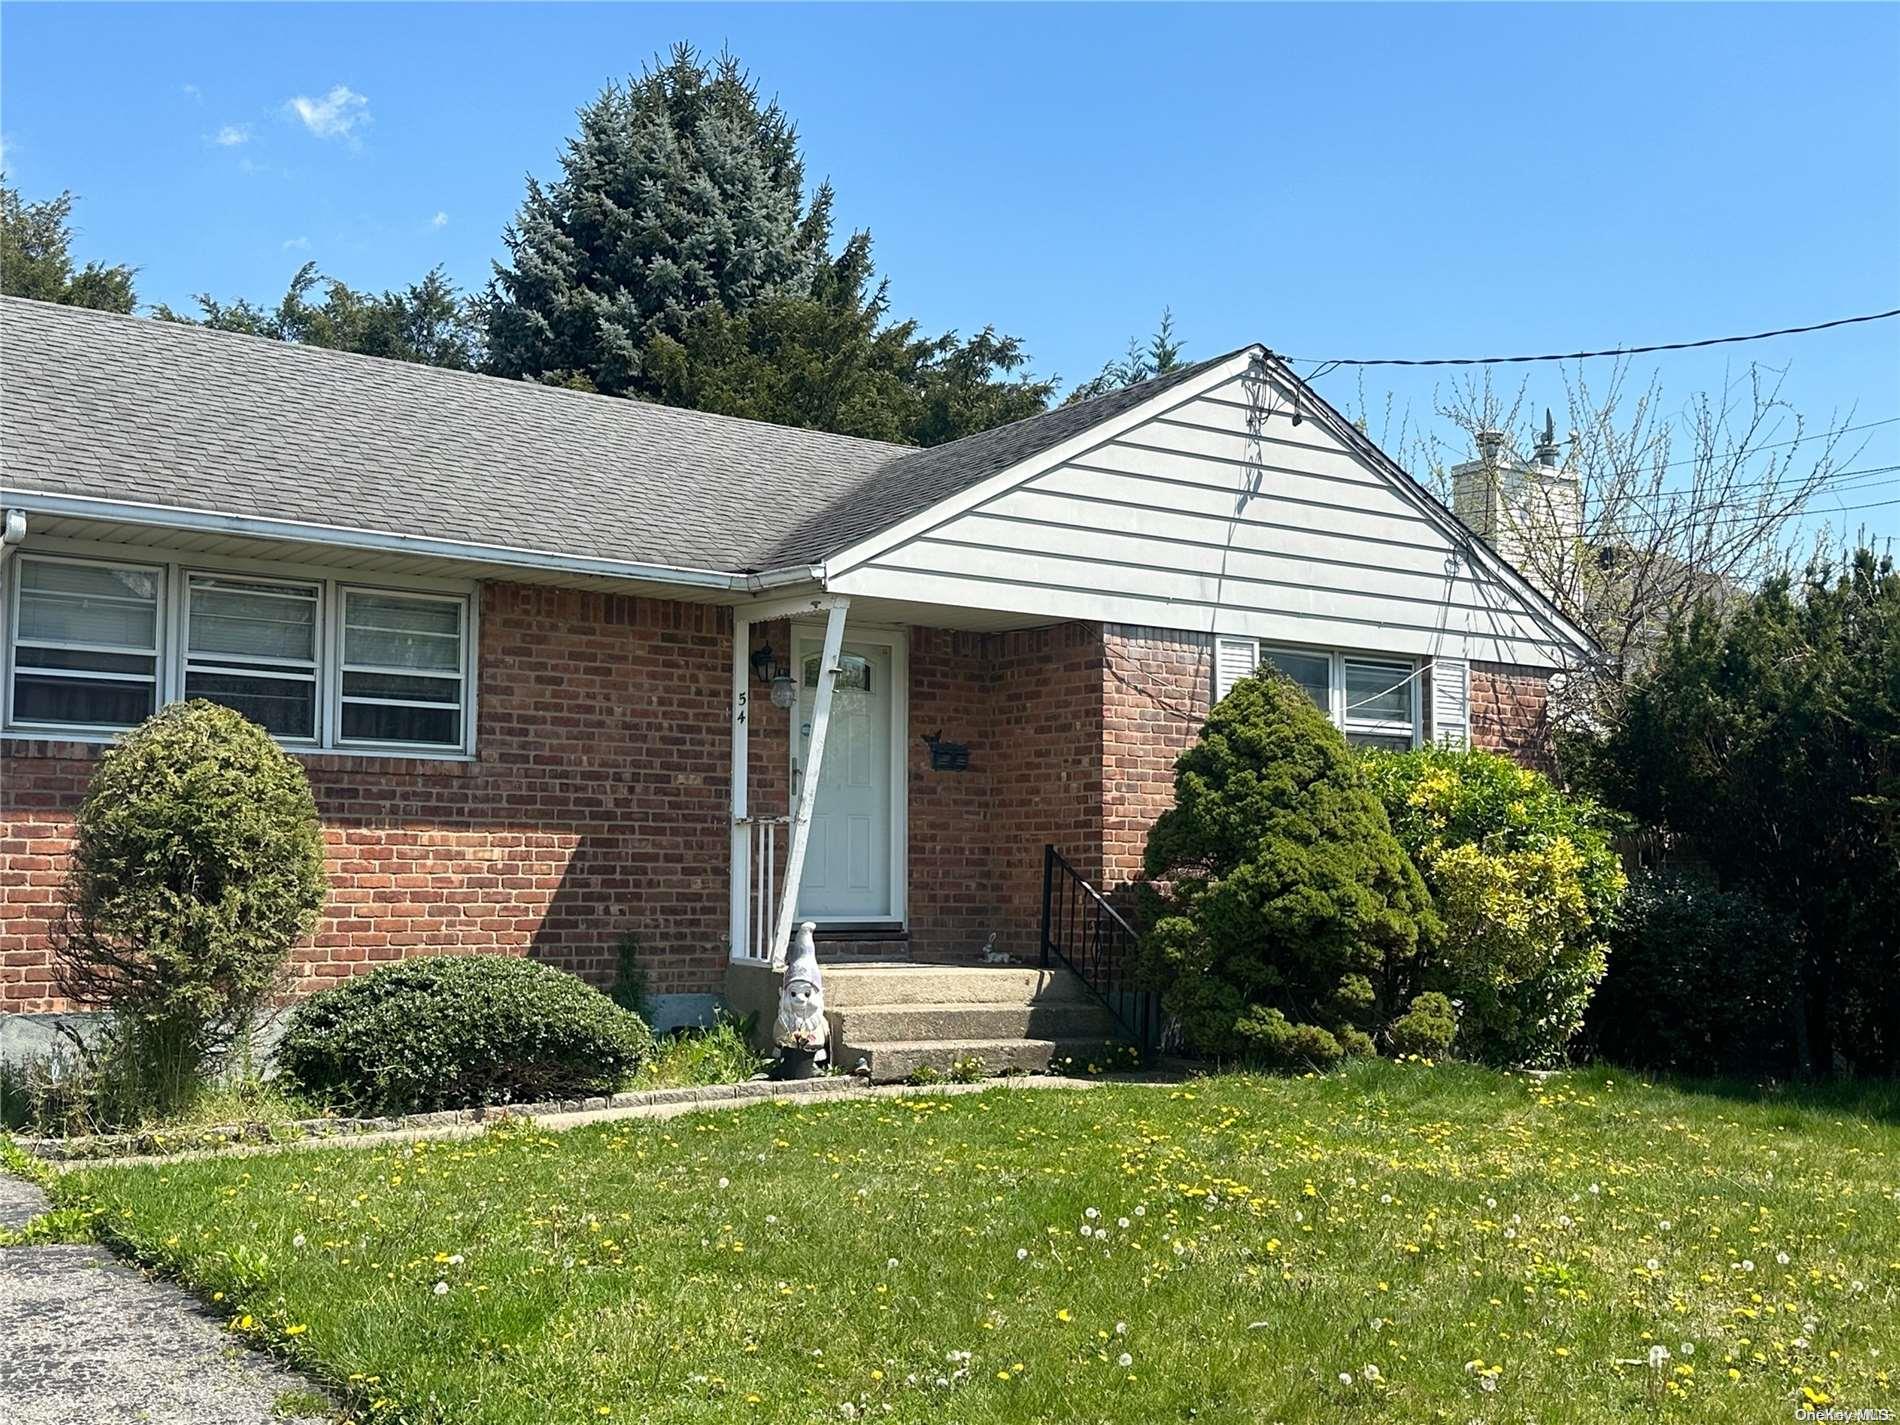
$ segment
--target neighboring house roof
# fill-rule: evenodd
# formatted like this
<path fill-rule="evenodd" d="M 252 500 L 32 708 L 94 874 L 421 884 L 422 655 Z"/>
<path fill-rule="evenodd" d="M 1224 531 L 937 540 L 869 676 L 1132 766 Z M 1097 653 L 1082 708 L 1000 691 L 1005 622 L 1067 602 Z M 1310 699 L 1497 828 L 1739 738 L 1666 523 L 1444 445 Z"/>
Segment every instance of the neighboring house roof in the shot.
<path fill-rule="evenodd" d="M 1133 405 L 1209 364 L 926 450 L 79 308 L 0 298 L 0 475 L 10 489 L 439 538 L 689 569 L 745 571 L 811 562 Z"/>

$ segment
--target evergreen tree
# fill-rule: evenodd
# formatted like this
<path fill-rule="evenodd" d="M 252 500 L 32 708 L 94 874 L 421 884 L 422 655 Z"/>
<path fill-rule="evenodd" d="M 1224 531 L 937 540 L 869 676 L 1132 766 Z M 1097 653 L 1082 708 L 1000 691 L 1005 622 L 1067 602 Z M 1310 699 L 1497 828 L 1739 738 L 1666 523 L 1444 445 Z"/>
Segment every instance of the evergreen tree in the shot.
<path fill-rule="evenodd" d="M 1900 571 L 1867 548 L 1834 565 L 1816 565 L 1799 581 L 1780 576 L 1726 611 L 1708 601 L 1669 638 L 1652 673 L 1635 686 L 1596 764 L 1618 804 L 1668 834 L 1671 844 L 1711 872 L 1722 890 L 1748 893 L 1796 922 L 1801 932 L 1783 943 L 1803 1007 L 1793 1026 L 1798 1056 L 1812 1071 L 1827 1074 L 1839 1063 L 1877 1072 L 1900 1067 L 1900 815 Z"/>
<path fill-rule="evenodd" d="M 1427 890 L 1390 828 L 1386 814 L 1342 735 L 1293 682 L 1269 670 L 1243 680 L 1214 708 L 1198 742 L 1176 761 L 1175 805 L 1157 820 L 1146 847 L 1146 876 L 1171 887 L 1143 941 L 1145 965 L 1192 1045 L 1203 1053 L 1291 1065 L 1332 1063 L 1343 1054 L 1369 1053 L 1421 987 L 1422 953 L 1440 930 Z"/>
<path fill-rule="evenodd" d="M 160 319 L 201 324 L 209 328 L 466 371 L 479 364 L 481 328 L 478 314 L 438 266 L 409 288 L 375 294 L 358 291 L 320 274 L 314 261 L 298 269 L 280 303 L 272 310 L 242 299 L 225 304 L 204 293 L 195 297 L 202 315 L 194 320 L 162 304 L 153 310 Z M 321 285 L 323 301 L 311 301 L 311 294 Z"/>
<path fill-rule="evenodd" d="M 830 259 L 832 193 L 822 184 L 807 202 L 795 127 L 775 102 L 761 105 L 756 85 L 729 53 L 708 65 L 690 46 L 682 45 L 627 86 L 611 85 L 579 113 L 579 134 L 567 143 L 560 178 L 547 186 L 530 177 L 526 199 L 504 237 L 510 260 L 497 264 L 488 306 L 488 368 L 496 374 L 585 386 L 609 394 L 655 395 L 658 386 L 645 369 L 648 345 L 656 336 L 685 337 L 693 314 L 711 305 L 731 316 L 774 296 L 811 296 Z M 853 237 L 836 263 L 846 272 L 865 265 L 866 235 Z"/>
<path fill-rule="evenodd" d="M 658 335 L 648 347 L 647 370 L 660 402 L 708 411 L 904 444 L 934 445 L 1041 412 L 1054 383 L 1012 374 L 1028 361 L 1018 342 L 988 328 L 966 341 L 949 334 L 933 339 L 918 336 L 916 321 L 889 323 L 887 286 L 880 284 L 867 294 L 868 246 L 821 274 L 812 296 L 767 298 L 735 316 L 711 303 L 691 315 L 681 336 Z"/>
<path fill-rule="evenodd" d="M 124 264 L 110 266 L 94 261 L 75 272 L 71 250 L 73 235 L 70 219 L 74 200 L 70 192 L 35 203 L 23 203 L 18 189 L 6 183 L 0 172 L 0 290 L 7 295 L 128 314 L 135 309 L 134 268 Z"/>
<path fill-rule="evenodd" d="M 1171 309 L 1164 308 L 1157 329 L 1144 345 L 1138 337 L 1131 337 L 1125 357 L 1108 362 L 1094 378 L 1077 386 L 1066 399 L 1064 405 L 1135 385 L 1183 366 L 1184 343 L 1176 338 Z"/>

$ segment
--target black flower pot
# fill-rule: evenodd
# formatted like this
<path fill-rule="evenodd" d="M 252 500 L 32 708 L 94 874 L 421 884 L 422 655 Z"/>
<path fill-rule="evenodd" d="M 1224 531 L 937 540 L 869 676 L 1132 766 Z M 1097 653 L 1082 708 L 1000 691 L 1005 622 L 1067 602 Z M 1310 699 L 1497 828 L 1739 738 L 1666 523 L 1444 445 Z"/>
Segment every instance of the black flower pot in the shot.
<path fill-rule="evenodd" d="M 817 1053 L 816 1049 L 782 1046 L 779 1050 L 779 1057 L 771 1076 L 776 1080 L 803 1080 L 815 1077 L 817 1073 Z"/>

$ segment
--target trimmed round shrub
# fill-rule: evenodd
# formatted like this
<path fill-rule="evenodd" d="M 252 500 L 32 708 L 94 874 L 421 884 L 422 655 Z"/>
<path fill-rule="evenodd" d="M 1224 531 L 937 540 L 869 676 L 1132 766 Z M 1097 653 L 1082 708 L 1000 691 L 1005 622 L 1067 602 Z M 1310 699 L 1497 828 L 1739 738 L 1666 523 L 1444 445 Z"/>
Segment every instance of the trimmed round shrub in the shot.
<path fill-rule="evenodd" d="M 1802 1013 L 1797 971 L 1805 947 L 1800 923 L 1744 892 L 1725 891 L 1695 872 L 1663 871 L 1640 877 L 1625 902 L 1615 931 L 1609 971 L 1588 1008 L 1587 1038 L 1595 1053 L 1614 1062 L 1641 1069 L 1704 1075 L 1791 1076 L 1799 1066 L 1795 1032 Z"/>
<path fill-rule="evenodd" d="M 1394 1021 L 1388 1034 L 1394 1054 L 1436 1057 L 1447 1054 L 1459 1030 L 1455 1009 L 1449 997 L 1437 992 L 1427 992 L 1414 998 L 1408 1012 Z"/>
<path fill-rule="evenodd" d="M 653 1054 L 654 1040 L 645 1022 L 572 974 L 529 960 L 502 955 L 429 956 L 396 963 L 312 995 L 294 1009 L 276 1051 L 278 1067 L 301 1089 L 319 1098 L 374 1112 L 403 1113 L 580 1096 L 612 1091 Z"/>
<path fill-rule="evenodd" d="M 1370 1049 L 1394 1013 L 1418 987 L 1421 951 L 1438 930 L 1430 898 L 1342 736 L 1296 684 L 1269 670 L 1242 680 L 1213 710 L 1198 742 L 1176 761 L 1175 805 L 1157 820 L 1147 845 L 1145 873 L 1163 889 L 1143 944 L 1144 967 L 1191 1046 L 1202 1054 L 1289 1067 L 1323 1066 Z"/>
<path fill-rule="evenodd" d="M 259 727 L 236 712 L 200 699 L 169 706 L 127 734 L 101 758 L 78 812 L 63 913 L 55 931 L 61 989 L 76 1004 L 115 1012 L 115 1038 L 155 1097 L 148 1106 L 162 1113 L 190 1098 L 207 1060 L 247 1030 L 258 1006 L 277 987 L 289 951 L 315 927 L 326 893 L 322 837 L 304 769 Z"/>
<path fill-rule="evenodd" d="M 1393 830 L 1423 875 L 1445 929 L 1429 963 L 1427 983 L 1457 1003 L 1455 1050 L 1464 1058 L 1502 1065 L 1561 1063 L 1606 965 L 1607 935 L 1626 886 L 1621 864 L 1609 838 L 1615 819 L 1589 800 L 1564 794 L 1546 777 L 1485 750 L 1421 749 L 1363 754 L 1366 773 L 1383 801 Z"/>

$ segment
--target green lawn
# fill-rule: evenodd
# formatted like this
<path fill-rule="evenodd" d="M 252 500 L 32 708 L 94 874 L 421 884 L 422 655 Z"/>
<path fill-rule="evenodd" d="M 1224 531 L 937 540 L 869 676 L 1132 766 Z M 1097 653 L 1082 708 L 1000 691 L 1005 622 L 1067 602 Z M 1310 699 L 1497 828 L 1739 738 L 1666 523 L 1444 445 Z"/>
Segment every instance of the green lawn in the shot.
<path fill-rule="evenodd" d="M 754 1420 L 1459 1422 L 1786 1421 L 1805 1397 L 1845 1407 L 1900 1407 L 1900 1127 L 1893 1097 L 1803 1104 L 1667 1089 L 1597 1072 L 1537 1081 L 1470 1069 L 1370 1064 L 1324 1079 L 1216 1078 L 1179 1088 L 1134 1086 L 756 1108 L 550 1134 L 516 1127 L 471 1140 L 73 1172 L 57 1190 L 68 1206 L 91 1200 L 111 1241 L 190 1283 L 246 1334 L 349 1393 L 373 1420 L 488 1422 Z"/>

